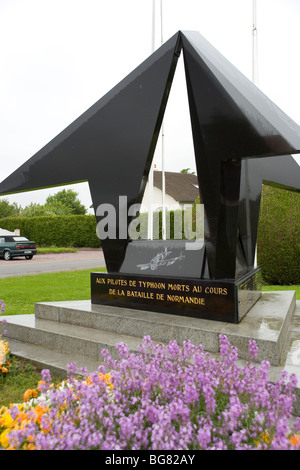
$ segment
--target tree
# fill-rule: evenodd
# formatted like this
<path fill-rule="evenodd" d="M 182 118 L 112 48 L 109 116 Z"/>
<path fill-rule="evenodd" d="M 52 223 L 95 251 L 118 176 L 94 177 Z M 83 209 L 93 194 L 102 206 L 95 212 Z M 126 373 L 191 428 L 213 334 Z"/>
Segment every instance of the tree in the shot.
<path fill-rule="evenodd" d="M 37 203 L 32 203 L 21 210 L 21 217 L 36 217 L 49 215 L 46 212 L 45 206 Z"/>
<path fill-rule="evenodd" d="M 20 214 L 20 208 L 17 204 L 17 203 L 10 204 L 8 200 L 6 199 L 1 199 L 0 202 L 0 218 L 11 217 L 18 217 Z"/>
<path fill-rule="evenodd" d="M 65 191 L 65 190 L 60 191 L 54 195 L 49 195 L 46 201 L 45 207 L 47 214 L 45 215 L 50 215 L 49 213 L 56 215 L 82 215 L 86 214 L 87 210 L 77 197 L 78 193 L 70 189 Z"/>
<path fill-rule="evenodd" d="M 185 168 L 187 169 L 182 169 L 180 172 L 180 173 L 185 174 L 195 174 L 195 172 L 192 172 L 190 168 Z"/>

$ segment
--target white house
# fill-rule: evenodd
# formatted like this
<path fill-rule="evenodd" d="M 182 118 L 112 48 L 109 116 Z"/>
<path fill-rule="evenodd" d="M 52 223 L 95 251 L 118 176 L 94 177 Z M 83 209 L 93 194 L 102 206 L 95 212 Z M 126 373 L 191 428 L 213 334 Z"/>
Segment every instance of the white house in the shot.
<path fill-rule="evenodd" d="M 185 205 L 194 203 L 199 196 L 199 192 L 198 179 L 196 175 L 187 173 L 165 172 L 165 206 L 167 210 L 183 209 Z M 162 171 L 153 171 L 153 189 L 152 210 L 157 211 L 162 209 L 163 194 L 162 193 Z M 149 211 L 149 187 L 147 183 L 141 207 L 141 213 Z"/>

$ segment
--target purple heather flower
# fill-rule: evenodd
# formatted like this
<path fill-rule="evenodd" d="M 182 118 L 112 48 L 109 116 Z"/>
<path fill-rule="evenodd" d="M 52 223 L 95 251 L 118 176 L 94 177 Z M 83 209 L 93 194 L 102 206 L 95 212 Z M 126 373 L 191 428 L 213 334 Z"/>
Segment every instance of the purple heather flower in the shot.
<path fill-rule="evenodd" d="M 52 380 L 50 371 L 47 369 L 43 369 L 41 373 L 42 378 L 46 383 L 50 383 Z"/>
<path fill-rule="evenodd" d="M 5 310 L 6 305 L 4 304 L 3 300 L 0 300 L 0 314 L 4 312 Z"/>
<path fill-rule="evenodd" d="M 15 448 L 21 448 L 27 435 L 35 436 L 36 449 L 66 450 L 71 449 L 128 450 L 153 449 L 163 450 L 198 449 L 219 449 L 294 448 L 287 438 L 294 399 L 295 378 L 285 373 L 275 384 L 268 379 L 270 365 L 264 361 L 255 367 L 251 361 L 244 368 L 237 365 L 237 348 L 232 346 L 225 335 L 220 335 L 220 361 L 205 353 L 202 345 L 194 345 L 187 341 L 181 347 L 173 340 L 167 346 L 154 344 L 149 336 L 144 337 L 137 354 L 132 354 L 124 343 L 117 344 L 120 360 L 113 360 L 108 350 L 103 351 L 103 364 L 86 380 L 75 379 L 77 368 L 75 364 L 68 366 L 73 375 L 68 380 L 65 386 L 58 389 L 45 387 L 51 406 L 40 422 L 43 426 L 52 425 L 47 433 L 43 433 L 36 422 L 12 432 Z M 42 371 L 42 377 L 49 386 L 51 378 L 49 371 Z M 108 385 L 98 374 L 109 374 L 112 386 Z M 255 356 L 257 349 L 254 342 L 249 347 L 249 355 Z M 271 443 L 263 439 L 263 435 L 272 437 Z M 16 416 L 18 409 L 12 408 L 10 412 Z M 295 429 L 300 429 L 300 418 L 295 425 Z"/>
<path fill-rule="evenodd" d="M 67 373 L 68 377 L 73 377 L 77 375 L 78 371 L 78 370 L 77 366 L 75 362 L 72 362 L 67 364 Z"/>
<path fill-rule="evenodd" d="M 249 355 L 252 360 L 255 360 L 257 358 L 258 354 L 258 348 L 256 342 L 254 340 L 250 340 L 249 343 Z"/>
<path fill-rule="evenodd" d="M 130 354 L 128 346 L 123 342 L 119 343 L 117 343 L 116 347 L 120 358 L 128 358 Z"/>

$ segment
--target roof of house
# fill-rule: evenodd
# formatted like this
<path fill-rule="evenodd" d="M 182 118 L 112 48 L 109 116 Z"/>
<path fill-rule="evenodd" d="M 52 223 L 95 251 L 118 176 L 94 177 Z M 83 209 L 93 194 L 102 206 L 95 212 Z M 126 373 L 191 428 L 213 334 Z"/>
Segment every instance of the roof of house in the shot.
<path fill-rule="evenodd" d="M 12 235 L 16 235 L 15 234 L 14 232 L 11 232 L 7 230 L 0 228 L 0 236 Z"/>
<path fill-rule="evenodd" d="M 195 201 L 199 195 L 199 185 L 197 175 L 187 173 L 165 172 L 165 193 L 173 197 L 176 201 L 191 202 Z M 162 171 L 154 171 L 154 186 L 162 190 Z"/>

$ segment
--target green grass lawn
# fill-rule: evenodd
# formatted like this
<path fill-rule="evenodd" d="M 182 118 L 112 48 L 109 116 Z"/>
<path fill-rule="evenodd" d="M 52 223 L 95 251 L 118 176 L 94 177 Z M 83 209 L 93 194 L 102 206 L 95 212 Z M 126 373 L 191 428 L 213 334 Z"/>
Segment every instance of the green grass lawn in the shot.
<path fill-rule="evenodd" d="M 296 300 L 300 300 L 300 285 L 294 285 L 282 286 L 278 285 L 274 286 L 270 286 L 264 285 L 262 288 L 263 291 L 279 291 L 288 290 L 292 290 L 296 291 Z"/>
<path fill-rule="evenodd" d="M 0 297 L 6 305 L 4 315 L 27 314 L 34 313 L 34 304 L 37 302 L 80 300 L 90 299 L 90 274 L 93 270 L 82 270 L 70 272 L 52 273 L 12 277 L 0 279 Z M 292 286 L 263 286 L 263 291 L 278 290 L 295 290 L 297 300 L 300 300 L 300 285 Z M 99 271 L 105 271 L 104 268 Z"/>
<path fill-rule="evenodd" d="M 37 246 L 37 248 L 38 254 L 51 253 L 67 253 L 65 252 L 77 253 L 78 250 L 76 248 L 66 247 L 58 247 L 54 246 L 46 247 L 41 247 Z"/>
<path fill-rule="evenodd" d="M 0 279 L 0 297 L 6 305 L 4 315 L 29 314 L 34 313 L 34 303 L 39 302 L 64 301 L 75 300 L 83 300 L 90 299 L 90 273 L 96 269 L 91 270 L 82 270 L 70 272 L 50 273 L 12 277 Z M 105 271 L 104 267 L 98 271 Z"/>
<path fill-rule="evenodd" d="M 9 407 L 10 403 L 23 403 L 24 392 L 28 389 L 36 389 L 39 381 L 41 380 L 41 371 L 28 361 L 13 356 L 11 357 L 10 372 L 6 375 L 0 375 L 0 408 L 3 406 Z M 52 374 L 53 383 L 58 384 L 62 379 Z"/>

